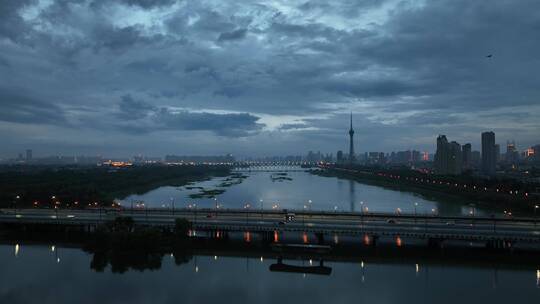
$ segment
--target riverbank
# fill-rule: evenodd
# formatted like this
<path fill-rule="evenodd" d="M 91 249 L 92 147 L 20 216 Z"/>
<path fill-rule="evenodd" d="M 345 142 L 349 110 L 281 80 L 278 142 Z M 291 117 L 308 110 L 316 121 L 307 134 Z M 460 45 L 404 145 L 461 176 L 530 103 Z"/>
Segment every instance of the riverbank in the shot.
<path fill-rule="evenodd" d="M 451 202 L 457 200 L 467 200 L 476 207 L 497 211 L 522 215 L 533 215 L 535 211 L 535 198 L 524 190 L 507 190 L 507 187 L 511 189 L 521 189 L 515 182 L 504 188 L 493 181 L 483 183 L 469 179 L 460 180 L 457 178 L 428 176 L 418 172 L 397 171 L 355 168 L 328 167 L 323 169 L 311 170 L 311 174 L 328 177 L 336 177 L 341 179 L 352 180 L 365 184 L 382 187 L 388 189 L 417 194 L 429 200 Z M 510 191 L 516 191 L 513 196 Z"/>
<path fill-rule="evenodd" d="M 120 169 L 101 167 L 38 168 L 31 171 L 1 171 L 0 176 L 0 207 L 33 206 L 37 207 L 82 208 L 90 205 L 95 206 L 111 206 L 115 199 L 122 199 L 133 194 L 141 194 L 162 186 L 182 186 L 216 177 L 228 176 L 231 172 L 229 166 L 213 166 L 207 165 L 187 166 L 176 166 L 156 165 L 154 166 L 136 166 Z"/>

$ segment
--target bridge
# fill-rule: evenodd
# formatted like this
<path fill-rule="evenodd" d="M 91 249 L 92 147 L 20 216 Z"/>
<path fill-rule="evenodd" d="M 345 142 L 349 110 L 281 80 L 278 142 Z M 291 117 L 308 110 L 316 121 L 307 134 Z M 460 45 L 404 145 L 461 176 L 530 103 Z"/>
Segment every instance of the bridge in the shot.
<path fill-rule="evenodd" d="M 1 209 L 0 214 L 0 224 L 42 224 L 76 226 L 92 229 L 99 225 L 113 220 L 119 216 L 128 216 L 133 218 L 135 224 L 162 227 L 172 230 L 178 217 L 190 220 L 194 232 L 217 236 L 233 232 L 242 232 L 250 234 L 259 234 L 277 243 L 284 234 L 302 234 L 305 240 L 314 235 L 321 244 L 325 236 L 360 236 L 366 244 L 375 244 L 380 237 L 393 238 L 399 243 L 402 238 L 425 240 L 430 244 L 437 244 L 450 240 L 485 242 L 488 246 L 505 247 L 518 243 L 523 244 L 540 244 L 540 224 L 536 218 L 483 217 L 461 216 L 432 216 L 426 215 L 370 213 L 333 211 L 226 209 L 89 209 L 83 210 L 71 209 Z"/>
<path fill-rule="evenodd" d="M 236 162 L 232 164 L 233 171 L 240 172 L 251 172 L 255 171 L 260 172 L 300 172 L 312 168 L 319 166 L 320 164 L 316 162 L 298 161 L 267 161 L 269 162 L 261 161 L 244 161 L 242 162 Z"/>

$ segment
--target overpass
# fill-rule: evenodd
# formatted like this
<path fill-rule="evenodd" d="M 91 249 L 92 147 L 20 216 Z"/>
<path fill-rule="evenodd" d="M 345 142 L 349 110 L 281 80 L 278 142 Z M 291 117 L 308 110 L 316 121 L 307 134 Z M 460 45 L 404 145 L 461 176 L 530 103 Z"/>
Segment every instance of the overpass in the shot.
<path fill-rule="evenodd" d="M 260 172 L 299 172 L 307 170 L 307 169 L 316 167 L 320 164 L 316 162 L 298 161 L 243 161 L 241 162 L 236 162 L 232 164 L 233 171 L 240 172 L 251 172 L 255 171 Z"/>
<path fill-rule="evenodd" d="M 402 238 L 409 238 L 425 240 L 429 243 L 438 243 L 449 240 L 486 242 L 489 246 L 505 247 L 515 243 L 540 244 L 540 223 L 534 218 L 483 217 L 461 216 L 397 215 L 396 214 L 322 211 L 313 211 L 233 209 L 195 209 L 61 209 L 0 209 L 0 224 L 42 224 L 76 226 L 92 229 L 99 225 L 113 220 L 119 216 L 128 216 L 133 218 L 135 224 L 162 227 L 169 229 L 174 228 L 176 218 L 183 218 L 192 222 L 192 229 L 198 233 L 204 232 L 216 236 L 237 232 L 259 234 L 277 242 L 283 235 L 292 234 L 315 235 L 320 242 L 327 235 L 361 236 L 366 244 L 375 243 L 380 237 L 392 237 L 399 243 Z"/>

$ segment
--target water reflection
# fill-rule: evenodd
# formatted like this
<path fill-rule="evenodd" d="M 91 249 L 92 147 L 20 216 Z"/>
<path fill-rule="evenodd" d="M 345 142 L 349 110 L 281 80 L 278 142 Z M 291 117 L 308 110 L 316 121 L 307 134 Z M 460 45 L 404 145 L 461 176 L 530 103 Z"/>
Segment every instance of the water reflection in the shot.
<path fill-rule="evenodd" d="M 355 192 L 356 182 L 352 180 L 349 180 L 349 197 L 350 207 L 350 211 L 353 212 L 355 211 L 355 207 L 356 197 Z"/>
<path fill-rule="evenodd" d="M 162 187 L 141 195 L 133 195 L 128 197 L 121 202 L 123 206 L 130 206 L 130 202 L 144 201 L 148 206 L 160 208 L 164 202 L 174 201 L 177 208 L 184 208 L 196 206 L 200 208 L 245 208 L 248 201 L 250 207 L 260 209 L 280 209 L 335 210 L 343 210 L 365 212 L 395 212 L 396 208 L 400 208 L 403 213 L 413 213 L 415 208 L 414 202 L 418 203 L 417 210 L 418 214 L 429 214 L 435 211 L 439 214 L 446 215 L 468 214 L 472 211 L 469 206 L 473 202 L 453 198 L 452 200 L 431 197 L 423 197 L 413 193 L 387 189 L 377 186 L 362 184 L 355 181 L 315 175 L 305 172 L 288 172 L 288 177 L 292 180 L 285 180 L 281 182 L 272 182 L 270 178 L 271 173 L 267 172 L 245 173 L 247 178 L 242 179 L 240 183 L 227 184 L 226 177 L 220 177 L 183 187 Z M 213 197 L 191 197 L 189 196 L 200 191 L 200 187 L 209 190 L 220 189 L 226 191 Z M 476 207 L 475 214 L 481 215 L 492 213 Z M 170 204 L 166 203 L 165 208 L 171 209 Z M 251 203 L 258 202 L 256 206 Z M 222 186 L 225 182 L 226 187 Z"/>
<path fill-rule="evenodd" d="M 90 255 L 78 249 L 66 248 L 59 244 L 55 244 L 55 252 L 62 252 L 62 264 L 51 261 L 51 246 L 33 246 L 17 243 L 20 253 L 23 245 L 26 253 L 15 258 L 13 251 L 14 245 L 0 246 L 0 257 L 4 263 L 0 278 L 3 283 L 0 292 L 0 303 L 115 303 L 121 302 L 138 303 L 198 303 L 223 301 L 225 296 L 228 302 L 242 303 L 265 302 L 302 303 L 355 302 L 378 303 L 451 303 L 460 302 L 490 303 L 521 302 L 534 303 L 540 299 L 540 270 L 534 261 L 517 259 L 515 264 L 492 262 L 482 258 L 469 255 L 451 257 L 442 255 L 430 258 L 423 253 L 410 257 L 405 254 L 384 257 L 385 252 L 365 251 L 352 248 L 343 252 L 343 257 L 329 259 L 319 256 L 280 256 L 256 246 L 242 253 L 235 247 L 227 248 L 220 245 L 215 248 L 205 248 L 161 254 L 116 254 L 96 252 Z M 248 265 L 251 258 L 257 258 L 260 262 Z M 356 256 L 347 257 L 347 253 L 358 252 Z M 405 247 L 394 251 L 404 253 Z M 428 264 L 430 276 L 436 279 L 428 280 Z M 416 277 L 425 277 L 421 280 L 410 280 Z M 27 291 L 28 286 L 32 286 L 32 292 Z M 359 290 L 359 283 L 366 287 Z M 410 271 L 413 264 L 415 271 Z"/>

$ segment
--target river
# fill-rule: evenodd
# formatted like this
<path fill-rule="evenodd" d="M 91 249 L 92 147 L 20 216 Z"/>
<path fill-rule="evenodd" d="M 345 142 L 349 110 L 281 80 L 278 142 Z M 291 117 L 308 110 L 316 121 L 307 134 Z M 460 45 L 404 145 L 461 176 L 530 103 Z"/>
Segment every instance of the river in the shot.
<path fill-rule="evenodd" d="M 234 179 L 228 181 L 228 177 L 219 177 L 182 187 L 163 186 L 143 194 L 133 194 L 119 201 L 126 207 L 130 207 L 138 202 L 144 202 L 146 206 L 166 208 L 171 208 L 174 202 L 175 208 L 183 208 L 191 205 L 200 208 L 214 208 L 217 204 L 221 208 L 242 208 L 248 204 L 250 208 L 279 209 L 297 209 L 353 211 L 358 212 L 395 212 L 424 214 L 455 215 L 486 215 L 496 211 L 480 207 L 476 202 L 460 199 L 443 199 L 439 197 L 427 197 L 411 192 L 403 192 L 360 183 L 355 181 L 316 175 L 303 171 L 287 172 L 287 169 L 299 170 L 298 166 L 290 168 L 282 168 L 286 175 L 280 175 L 276 172 L 241 172 L 246 178 Z M 224 192 L 213 197 L 205 197 L 191 198 L 190 196 L 200 192 L 202 189 L 209 190 L 219 189 Z M 233 184 L 223 187 L 219 186 L 226 182 Z"/>
<path fill-rule="evenodd" d="M 360 257 L 356 261 L 342 262 L 326 262 L 325 266 L 332 268 L 332 273 L 327 276 L 310 274 L 270 272 L 269 266 L 277 261 L 271 258 L 247 257 L 224 257 L 216 255 L 195 255 L 179 266 L 167 254 L 160 263 L 159 269 L 139 271 L 129 270 L 123 273 L 113 273 L 109 265 L 101 272 L 91 269 L 92 256 L 78 249 L 72 248 L 18 244 L 14 245 L 0 245 L 0 257 L 2 264 L 0 275 L 0 303 L 33 303 L 50 304 L 74 303 L 85 304 L 132 303 L 338 303 L 478 303 L 537 303 L 540 299 L 540 280 L 538 270 L 533 267 L 516 267 L 500 266 L 496 263 L 476 265 L 439 262 L 426 262 L 421 258 L 410 259 L 364 260 Z M 310 261 L 293 260 L 284 262 L 300 265 L 309 265 Z"/>

